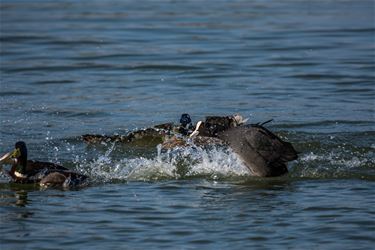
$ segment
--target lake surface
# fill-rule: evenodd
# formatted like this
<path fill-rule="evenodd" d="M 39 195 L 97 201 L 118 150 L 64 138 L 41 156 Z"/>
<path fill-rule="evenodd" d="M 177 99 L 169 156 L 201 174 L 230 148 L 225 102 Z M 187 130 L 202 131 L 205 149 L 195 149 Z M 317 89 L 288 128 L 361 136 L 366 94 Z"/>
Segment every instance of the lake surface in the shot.
<path fill-rule="evenodd" d="M 42 190 L 32 185 L 9 184 L 6 175 L 0 175 L 0 249 L 303 249 L 369 249 L 375 245 L 375 1 L 265 1 L 20 1 L 1 0 L 0 5 L 0 69 L 1 75 L 0 104 L 0 154 L 10 151 L 18 139 L 28 142 L 29 158 L 56 162 L 90 176 L 90 184 L 85 188 L 70 190 L 49 189 Z M 289 164 L 289 175 L 277 178 L 253 178 L 233 153 L 222 149 L 202 150 L 183 149 L 176 153 L 161 153 L 155 148 L 114 144 L 88 146 L 79 138 L 83 134 L 124 134 L 132 130 L 170 121 L 177 122 L 182 113 L 189 113 L 195 122 L 209 115 L 230 115 L 238 112 L 254 123 L 274 119 L 267 127 L 295 146 L 301 153 L 299 159 Z"/>

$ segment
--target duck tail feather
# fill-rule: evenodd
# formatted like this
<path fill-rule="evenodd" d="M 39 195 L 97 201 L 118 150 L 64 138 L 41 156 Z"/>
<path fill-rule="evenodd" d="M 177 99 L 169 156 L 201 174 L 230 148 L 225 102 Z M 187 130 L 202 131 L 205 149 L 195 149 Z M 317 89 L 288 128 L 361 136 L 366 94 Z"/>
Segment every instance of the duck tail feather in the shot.
<path fill-rule="evenodd" d="M 273 119 L 269 119 L 271 120 L 268 120 L 260 124 L 260 126 L 262 126 L 273 121 Z"/>

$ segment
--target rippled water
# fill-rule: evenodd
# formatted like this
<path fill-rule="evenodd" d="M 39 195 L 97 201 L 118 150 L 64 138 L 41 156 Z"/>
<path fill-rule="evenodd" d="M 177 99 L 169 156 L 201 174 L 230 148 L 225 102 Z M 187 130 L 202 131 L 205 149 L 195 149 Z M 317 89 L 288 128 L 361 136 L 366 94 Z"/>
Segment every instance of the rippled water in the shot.
<path fill-rule="evenodd" d="M 0 100 L 0 154 L 10 151 L 17 140 L 25 140 L 29 146 L 30 158 L 53 161 L 89 175 L 91 179 L 89 186 L 78 190 L 40 189 L 34 186 L 8 184 L 6 176 L 0 176 L 0 246 L 5 249 L 95 248 L 128 249 L 197 249 L 291 248 L 296 249 L 370 249 L 375 243 L 375 85 L 375 8 L 372 0 L 354 1 L 152 1 L 145 3 L 137 1 L 4 1 L 0 1 L 0 67 L 1 77 Z M 195 122 L 207 115 L 225 115 L 240 113 L 254 122 L 275 119 L 268 127 L 297 148 L 301 157 L 289 165 L 290 173 L 285 177 L 263 179 L 251 177 L 236 155 L 225 149 L 181 149 L 170 152 L 160 152 L 155 146 L 113 144 L 88 146 L 80 140 L 80 135 L 90 133 L 115 134 L 170 121 L 178 122 L 179 114 L 189 112 Z"/>

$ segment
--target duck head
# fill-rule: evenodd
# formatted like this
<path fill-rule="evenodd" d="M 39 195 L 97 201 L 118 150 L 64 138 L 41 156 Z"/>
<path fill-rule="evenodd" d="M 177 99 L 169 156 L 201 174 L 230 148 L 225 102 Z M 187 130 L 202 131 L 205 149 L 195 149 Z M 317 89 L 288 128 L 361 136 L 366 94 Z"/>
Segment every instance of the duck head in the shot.
<path fill-rule="evenodd" d="M 192 121 L 189 114 L 182 114 L 180 120 L 180 122 L 181 126 L 186 127 L 189 125 L 191 125 Z"/>
<path fill-rule="evenodd" d="M 182 114 L 180 120 L 180 124 L 179 133 L 184 134 L 182 135 L 187 135 L 192 128 L 193 128 L 192 121 L 190 117 L 190 115 L 185 113 L 186 114 Z"/>

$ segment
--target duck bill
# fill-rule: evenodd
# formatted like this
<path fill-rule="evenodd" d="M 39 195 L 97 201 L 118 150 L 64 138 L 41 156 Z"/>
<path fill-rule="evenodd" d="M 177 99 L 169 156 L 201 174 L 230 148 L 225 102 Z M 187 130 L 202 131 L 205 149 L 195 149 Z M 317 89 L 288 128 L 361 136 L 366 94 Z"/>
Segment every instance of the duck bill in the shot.
<path fill-rule="evenodd" d="M 16 158 L 18 154 L 18 151 L 20 150 L 14 150 L 12 151 L 7 153 L 0 158 L 0 165 L 5 164 L 12 164 L 13 162 L 13 158 Z"/>

